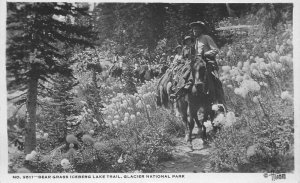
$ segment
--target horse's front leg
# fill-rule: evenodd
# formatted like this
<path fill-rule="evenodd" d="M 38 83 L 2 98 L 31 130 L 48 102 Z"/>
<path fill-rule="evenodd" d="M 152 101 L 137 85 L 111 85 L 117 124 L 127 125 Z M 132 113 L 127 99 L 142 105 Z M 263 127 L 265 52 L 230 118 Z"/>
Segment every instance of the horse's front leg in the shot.
<path fill-rule="evenodd" d="M 195 106 L 189 104 L 189 114 L 190 118 L 188 122 L 190 123 L 188 123 L 189 133 L 189 138 L 192 139 L 192 131 L 193 131 L 195 124 L 195 120 L 198 119 L 197 116 L 197 111 L 196 113 L 197 109 L 196 111 Z M 191 143 L 192 140 L 189 142 Z"/>
<path fill-rule="evenodd" d="M 204 112 L 202 123 L 203 124 L 202 127 L 203 129 L 201 137 L 203 141 L 204 145 L 205 144 L 209 143 L 207 141 L 206 127 L 204 126 L 204 122 L 208 120 L 208 116 L 211 114 L 209 112 L 211 111 L 210 108 L 206 108 L 205 107 Z"/>
<path fill-rule="evenodd" d="M 190 142 L 191 140 L 191 138 L 189 134 L 189 127 L 188 123 L 189 125 L 187 114 L 187 112 L 184 112 L 182 115 L 182 119 L 185 125 L 185 140 L 186 142 Z"/>
<path fill-rule="evenodd" d="M 196 123 L 198 128 L 197 135 L 201 136 L 199 137 L 202 138 L 202 133 L 203 129 L 202 131 L 204 124 L 203 126 L 203 122 L 199 120 L 197 112 L 199 111 L 194 111 L 194 114 L 195 118 L 194 119 Z"/>

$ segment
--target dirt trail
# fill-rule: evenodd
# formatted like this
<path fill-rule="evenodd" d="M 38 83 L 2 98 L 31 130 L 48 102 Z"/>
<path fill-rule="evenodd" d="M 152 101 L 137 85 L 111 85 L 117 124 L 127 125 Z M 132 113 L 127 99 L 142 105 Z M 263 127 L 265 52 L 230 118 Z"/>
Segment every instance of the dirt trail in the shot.
<path fill-rule="evenodd" d="M 175 148 L 173 152 L 173 159 L 170 161 L 165 162 L 161 163 L 159 167 L 156 171 L 156 172 L 163 173 L 193 173 L 191 172 L 198 173 L 209 172 L 210 167 L 209 164 L 209 159 L 210 147 L 206 146 L 204 146 L 202 140 L 198 137 L 194 139 L 193 139 L 192 143 L 193 145 L 193 149 L 191 149 L 185 141 L 184 138 L 180 138 L 176 139 L 176 144 Z M 197 130 L 197 128 L 196 127 L 193 132 L 193 136 L 194 138 Z"/>

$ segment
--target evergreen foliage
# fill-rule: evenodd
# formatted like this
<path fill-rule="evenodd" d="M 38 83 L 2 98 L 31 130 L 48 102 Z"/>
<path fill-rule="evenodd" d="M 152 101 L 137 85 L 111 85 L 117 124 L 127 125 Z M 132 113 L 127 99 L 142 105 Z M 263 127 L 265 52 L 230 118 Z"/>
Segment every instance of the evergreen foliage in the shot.
<path fill-rule="evenodd" d="M 25 152 L 30 153 L 35 147 L 36 141 L 35 134 L 36 112 L 38 91 L 38 87 L 46 88 L 43 82 L 53 82 L 51 76 L 56 73 L 68 77 L 72 76 L 72 71 L 69 67 L 68 58 L 68 52 L 64 51 L 69 47 L 79 45 L 91 46 L 89 39 L 93 38 L 91 32 L 88 27 L 73 23 L 66 20 L 86 15 L 87 8 L 83 7 L 75 6 L 69 3 L 7 3 L 7 30 L 8 34 L 7 41 L 7 67 L 8 87 L 9 91 L 19 90 L 27 92 L 27 104 L 28 120 L 26 128 L 25 143 Z"/>

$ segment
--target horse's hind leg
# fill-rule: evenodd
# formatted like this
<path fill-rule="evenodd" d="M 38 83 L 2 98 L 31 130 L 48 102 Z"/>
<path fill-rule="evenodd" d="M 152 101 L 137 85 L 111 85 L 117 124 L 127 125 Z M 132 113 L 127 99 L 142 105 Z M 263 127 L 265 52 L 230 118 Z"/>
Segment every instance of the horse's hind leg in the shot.
<path fill-rule="evenodd" d="M 189 105 L 189 111 L 190 119 L 188 121 L 188 136 L 190 140 L 190 145 L 192 149 L 193 149 L 191 137 L 192 137 L 192 132 L 194 128 L 195 124 L 195 120 L 198 119 L 197 116 L 197 109 L 196 111 L 195 106 L 193 106 Z"/>

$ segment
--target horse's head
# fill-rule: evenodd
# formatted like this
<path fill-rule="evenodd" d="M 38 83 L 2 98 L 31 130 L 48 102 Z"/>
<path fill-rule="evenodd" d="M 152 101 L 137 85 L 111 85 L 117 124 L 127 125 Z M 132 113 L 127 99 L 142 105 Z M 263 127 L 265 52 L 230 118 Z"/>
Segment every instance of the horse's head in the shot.
<path fill-rule="evenodd" d="M 195 58 L 195 63 L 193 65 L 193 72 L 195 80 L 195 84 L 193 88 L 193 92 L 199 92 L 203 93 L 205 92 L 206 76 L 206 62 L 201 58 L 197 58 L 196 60 Z"/>

